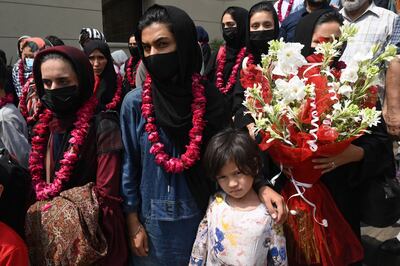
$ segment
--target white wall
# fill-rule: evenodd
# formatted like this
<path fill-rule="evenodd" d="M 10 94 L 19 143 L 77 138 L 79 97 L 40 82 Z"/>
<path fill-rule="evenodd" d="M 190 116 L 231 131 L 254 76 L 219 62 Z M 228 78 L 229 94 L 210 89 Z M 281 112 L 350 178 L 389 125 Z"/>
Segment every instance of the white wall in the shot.
<path fill-rule="evenodd" d="M 222 14 L 225 9 L 230 6 L 239 6 L 248 9 L 253 5 L 261 1 L 259 0 L 143 0 L 143 9 L 146 10 L 150 6 L 155 3 L 163 5 L 173 5 L 185 10 L 194 21 L 196 25 L 200 25 L 204 27 L 209 34 L 211 40 L 215 38 L 222 39 L 222 34 L 221 30 L 220 21 Z"/>
<path fill-rule="evenodd" d="M 60 38 L 68 45 L 78 46 L 77 39 L 82 27 L 93 27 L 102 30 L 102 9 L 101 0 L 16 0 L 6 1 L 0 0 L 0 48 L 6 52 L 8 61 L 13 57 L 14 62 L 16 58 L 16 43 L 18 38 L 22 35 L 26 35 L 42 37 L 49 35 L 55 35 Z"/>

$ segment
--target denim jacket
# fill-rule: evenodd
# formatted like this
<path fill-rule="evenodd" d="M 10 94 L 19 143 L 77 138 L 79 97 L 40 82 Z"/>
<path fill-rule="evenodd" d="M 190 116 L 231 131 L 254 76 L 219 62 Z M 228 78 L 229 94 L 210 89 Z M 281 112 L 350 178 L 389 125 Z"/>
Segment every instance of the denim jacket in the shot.
<path fill-rule="evenodd" d="M 124 200 L 124 209 L 126 213 L 137 212 L 143 223 L 148 220 L 169 221 L 175 221 L 183 219 L 188 219 L 201 214 L 191 193 L 188 188 L 184 174 L 174 174 L 168 173 L 160 166 L 156 164 L 154 156 L 149 151 L 152 144 L 148 139 L 148 135 L 144 128 L 146 121 L 141 114 L 141 100 L 142 89 L 135 89 L 127 94 L 122 104 L 120 117 L 123 143 L 125 148 L 123 158 L 121 190 L 122 196 Z M 176 157 L 180 155 L 177 151 L 171 144 L 166 135 L 161 128 L 158 128 L 161 142 L 165 145 L 166 152 L 172 156 Z"/>

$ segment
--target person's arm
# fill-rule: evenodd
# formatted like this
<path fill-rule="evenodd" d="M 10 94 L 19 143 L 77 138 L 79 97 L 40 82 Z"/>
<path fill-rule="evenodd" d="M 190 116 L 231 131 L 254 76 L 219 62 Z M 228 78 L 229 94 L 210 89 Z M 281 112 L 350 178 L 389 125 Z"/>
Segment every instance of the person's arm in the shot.
<path fill-rule="evenodd" d="M 2 133 L 0 137 L 5 147 L 10 154 L 17 159 L 20 165 L 26 168 L 28 168 L 29 153 L 31 148 L 27 138 L 27 131 L 25 121 L 18 121 L 17 117 L 11 114 L 7 115 L 7 117 L 4 116 L 3 112 L 1 112 L 0 117 L 0 124 Z M 23 127 L 25 127 L 25 133 L 23 128 Z"/>
<path fill-rule="evenodd" d="M 266 206 L 268 210 L 275 222 L 279 224 L 283 224 L 286 221 L 288 213 L 288 209 L 285 202 L 284 198 L 278 193 L 274 191 L 271 187 L 267 186 L 263 185 L 265 186 L 260 187 L 258 191 L 258 194 L 260 199 Z"/>
<path fill-rule="evenodd" d="M 383 115 L 387 125 L 388 133 L 394 136 L 400 137 L 400 56 L 398 56 L 390 62 L 386 75 L 386 88 L 384 104 L 383 109 Z"/>
<path fill-rule="evenodd" d="M 140 200 L 139 191 L 141 164 L 139 138 L 136 131 L 140 119 L 140 115 L 135 110 L 133 102 L 132 91 L 124 100 L 121 107 L 120 120 L 122 139 L 124 150 L 123 154 L 122 167 L 121 194 L 123 198 L 123 204 L 126 215 L 126 220 L 129 237 L 130 248 L 133 253 L 138 256 L 146 256 L 148 252 L 148 246 L 147 235 L 143 226 L 138 217 L 138 212 Z"/>
<path fill-rule="evenodd" d="M 189 264 L 191 266 L 201 266 L 206 265 L 207 260 L 208 246 L 208 222 L 207 215 L 209 215 L 209 209 L 208 209 L 204 217 L 200 223 L 198 229 L 195 241 L 193 245 L 192 251 Z"/>

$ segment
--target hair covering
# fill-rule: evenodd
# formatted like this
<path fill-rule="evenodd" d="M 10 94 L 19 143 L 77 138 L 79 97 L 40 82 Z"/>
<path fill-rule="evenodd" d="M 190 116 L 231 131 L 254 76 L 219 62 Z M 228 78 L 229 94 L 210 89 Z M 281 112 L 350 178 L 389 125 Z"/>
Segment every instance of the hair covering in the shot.
<path fill-rule="evenodd" d="M 31 37 L 27 35 L 24 35 L 20 37 L 17 42 L 17 46 L 18 56 L 21 57 L 20 45 L 21 43 L 22 42 L 27 39 Z"/>
<path fill-rule="evenodd" d="M 188 142 L 188 133 L 192 125 L 192 118 L 191 105 L 193 101 L 192 88 L 192 74 L 200 72 L 202 61 L 200 48 L 197 42 L 197 36 L 195 26 L 191 18 L 182 10 L 176 7 L 154 5 L 149 8 L 161 8 L 165 10 L 168 16 L 177 45 L 177 51 L 179 63 L 179 72 L 176 78 L 169 82 L 161 82 L 152 76 L 152 90 L 155 115 L 158 125 L 162 127 L 169 137 L 170 140 L 179 148 L 184 149 Z M 207 143 L 207 140 L 215 133 L 225 126 L 229 118 L 223 111 L 223 99 L 215 87 L 208 83 L 204 82 L 207 101 L 205 118 L 207 125 L 203 134 L 203 143 Z M 197 202 L 202 209 L 207 206 L 207 202 L 211 192 L 209 181 L 205 178 L 200 165 L 200 161 L 194 166 L 185 172 L 188 185 Z M 141 36 L 141 29 L 136 33 L 136 38 L 141 56 L 144 57 Z M 146 12 L 142 18 L 146 20 Z"/>
<path fill-rule="evenodd" d="M 238 35 L 237 42 L 234 46 L 229 48 L 234 48 L 237 52 L 243 47 L 245 46 L 247 27 L 248 29 L 248 22 L 247 24 L 248 16 L 248 11 L 245 9 L 241 7 L 231 6 L 233 7 L 228 7 L 224 12 L 221 18 L 222 23 L 222 19 L 225 14 L 230 14 L 237 25 Z"/>
<path fill-rule="evenodd" d="M 321 9 L 314 11 L 300 19 L 296 27 L 295 33 L 295 37 L 294 41 L 303 44 L 304 46 L 302 50 L 302 55 L 305 57 L 309 56 L 313 51 L 312 47 L 311 49 L 312 38 L 316 24 L 321 16 L 327 13 L 333 11 L 330 9 Z"/>
<path fill-rule="evenodd" d="M 42 50 L 45 48 L 46 48 L 46 44 L 44 40 L 42 38 L 38 37 L 32 37 L 25 39 L 23 46 L 24 47 L 29 46 L 34 54 L 36 52 Z"/>
<path fill-rule="evenodd" d="M 255 63 L 259 63 L 261 59 L 261 54 L 258 53 L 257 49 L 251 44 L 250 39 L 250 20 L 252 16 L 256 13 L 264 11 L 272 13 L 273 18 L 274 22 L 274 39 L 278 39 L 279 35 L 279 22 L 277 14 L 273 6 L 270 2 L 263 1 L 254 5 L 250 8 L 248 17 L 247 22 L 248 24 L 246 36 L 246 46 L 248 50 L 254 57 Z"/>
<path fill-rule="evenodd" d="M 92 66 L 86 55 L 80 50 L 76 48 L 69 46 L 57 46 L 48 48 L 40 52 L 36 55 L 33 67 L 34 80 L 36 85 L 37 92 L 40 98 L 44 93 L 44 89 L 41 70 L 41 66 L 43 58 L 47 55 L 52 54 L 56 54 L 60 55 L 71 63 L 75 72 L 76 72 L 78 80 L 81 99 L 81 104 L 88 100 L 93 94 L 94 81 L 94 77 L 93 70 Z"/>
<path fill-rule="evenodd" d="M 114 95 L 116 90 L 117 80 L 117 75 L 114 68 L 113 61 L 108 44 L 102 41 L 98 40 L 91 40 L 84 46 L 84 52 L 88 58 L 93 51 L 98 50 L 104 55 L 107 60 L 106 66 L 100 76 L 101 82 L 99 91 L 97 92 L 99 97 L 99 103 L 102 109 L 104 109 L 105 105 L 109 103 L 112 99 Z"/>
<path fill-rule="evenodd" d="M 79 36 L 79 42 L 83 47 L 83 44 L 89 40 L 100 40 L 104 42 L 107 42 L 103 33 L 97 29 L 93 28 L 82 28 L 80 33 Z"/>
<path fill-rule="evenodd" d="M 118 66 L 122 66 L 128 58 L 128 57 L 124 51 L 122 50 L 118 50 L 111 53 L 112 58 L 114 61 Z"/>
<path fill-rule="evenodd" d="M 208 43 L 209 41 L 209 36 L 206 30 L 201 26 L 196 26 L 197 38 L 198 41 L 202 43 Z"/>

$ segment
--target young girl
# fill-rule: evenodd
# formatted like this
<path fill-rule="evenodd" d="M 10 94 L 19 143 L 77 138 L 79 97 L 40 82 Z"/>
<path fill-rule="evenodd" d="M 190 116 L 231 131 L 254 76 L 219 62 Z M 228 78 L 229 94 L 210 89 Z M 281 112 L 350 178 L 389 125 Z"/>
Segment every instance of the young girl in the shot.
<path fill-rule="evenodd" d="M 208 176 L 216 180 L 223 191 L 216 193 L 212 198 L 205 217 L 200 224 L 190 260 L 190 265 L 287 265 L 286 248 L 282 227 L 275 224 L 264 204 L 261 203 L 254 189 L 254 183 L 260 180 L 261 161 L 258 146 L 246 132 L 233 129 L 226 129 L 213 137 L 207 146 L 204 157 L 205 167 Z"/>

